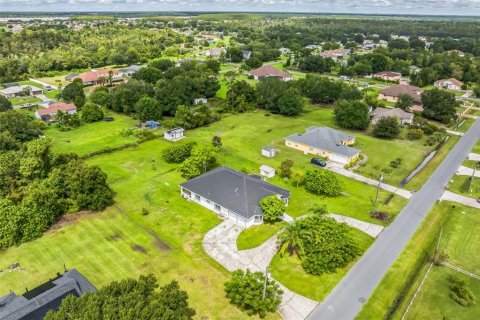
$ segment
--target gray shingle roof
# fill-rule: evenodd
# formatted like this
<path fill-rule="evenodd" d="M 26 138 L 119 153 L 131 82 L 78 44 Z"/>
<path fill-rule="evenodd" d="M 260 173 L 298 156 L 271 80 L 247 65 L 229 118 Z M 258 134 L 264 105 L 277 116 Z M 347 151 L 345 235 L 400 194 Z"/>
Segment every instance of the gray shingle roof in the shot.
<path fill-rule="evenodd" d="M 222 166 L 206 173 L 198 177 L 181 184 L 181 187 L 201 196 L 243 217 L 248 219 L 256 215 L 263 215 L 259 206 L 259 201 L 268 196 L 275 194 L 279 195 L 284 198 L 289 198 L 291 192 L 279 187 L 228 167 Z"/>
<path fill-rule="evenodd" d="M 289 136 L 285 139 L 295 142 L 307 145 L 316 148 L 322 149 L 330 152 L 349 157 L 359 154 L 360 150 L 344 145 L 340 144 L 340 140 L 345 140 L 355 138 L 353 135 L 346 134 L 340 131 L 335 130 L 327 127 L 312 126 L 312 127 L 307 128 L 306 133 L 302 134 L 296 133 Z"/>
<path fill-rule="evenodd" d="M 58 310 L 62 301 L 67 295 L 72 294 L 78 297 L 88 292 L 96 292 L 95 287 L 81 274 L 76 269 L 72 269 L 54 279 L 47 282 L 27 292 L 23 295 L 19 296 L 12 292 L 0 298 L 0 319 L 5 320 L 42 319 L 49 310 Z"/>

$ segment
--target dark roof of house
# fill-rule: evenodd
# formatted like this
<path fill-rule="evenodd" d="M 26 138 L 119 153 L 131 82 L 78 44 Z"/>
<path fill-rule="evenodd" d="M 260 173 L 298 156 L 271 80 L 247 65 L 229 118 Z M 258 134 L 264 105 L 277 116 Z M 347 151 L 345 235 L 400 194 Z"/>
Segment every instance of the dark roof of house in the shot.
<path fill-rule="evenodd" d="M 96 292 L 95 287 L 81 274 L 75 269 L 71 269 L 62 275 L 58 274 L 57 277 L 19 296 L 12 292 L 0 298 L 0 319 L 5 320 L 39 320 L 43 319 L 47 312 L 51 310 L 58 310 L 63 299 L 70 294 L 78 297 L 88 292 Z"/>
<path fill-rule="evenodd" d="M 307 145 L 312 147 L 321 149 L 341 155 L 349 157 L 359 154 L 360 150 L 342 144 L 341 141 L 347 140 L 355 138 L 354 136 L 326 127 L 313 126 L 306 129 L 306 133 L 302 134 L 296 133 L 289 136 L 285 139 Z"/>
<path fill-rule="evenodd" d="M 399 108 L 392 108 L 394 109 L 377 107 L 372 114 L 374 119 L 380 119 L 386 117 L 394 117 L 398 118 L 402 120 L 408 120 L 413 119 L 413 114 L 411 113 L 406 112 L 403 110 Z"/>
<path fill-rule="evenodd" d="M 261 67 L 254 70 L 249 71 L 248 73 L 252 75 L 256 76 L 260 78 L 265 77 L 271 77 L 269 76 L 284 78 L 291 78 L 292 76 L 287 72 L 278 69 L 272 66 L 268 65 L 265 65 Z"/>
<path fill-rule="evenodd" d="M 403 94 L 406 94 L 410 96 L 416 101 L 421 101 L 421 95 L 422 89 L 418 87 L 409 85 L 401 84 L 400 85 L 392 86 L 387 88 L 380 91 L 380 93 L 385 95 L 386 96 L 390 96 L 397 97 Z"/>
<path fill-rule="evenodd" d="M 276 194 L 284 198 L 289 198 L 290 191 L 279 187 L 228 167 L 223 166 L 212 170 L 200 176 L 181 184 L 181 187 L 201 196 L 247 219 L 257 215 L 263 215 L 258 203 L 265 197 Z"/>

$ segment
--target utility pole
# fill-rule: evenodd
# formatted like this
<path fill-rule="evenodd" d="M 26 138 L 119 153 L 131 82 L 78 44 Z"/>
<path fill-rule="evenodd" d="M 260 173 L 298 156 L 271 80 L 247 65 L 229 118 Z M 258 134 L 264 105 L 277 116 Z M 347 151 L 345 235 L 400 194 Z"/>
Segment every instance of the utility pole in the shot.
<path fill-rule="evenodd" d="M 383 177 L 383 172 L 381 172 L 381 173 L 377 187 L 375 199 L 374 204 L 374 210 L 375 210 L 377 205 L 379 192 L 380 187 L 382 180 L 383 182 L 384 175 Z"/>
<path fill-rule="evenodd" d="M 268 278 L 268 273 L 269 267 L 267 266 L 266 268 L 264 280 L 264 284 L 262 297 L 262 301 L 264 301 L 266 293 L 267 284 Z"/>
<path fill-rule="evenodd" d="M 473 170 L 472 175 L 470 179 L 469 190 L 470 194 L 472 192 L 472 188 L 473 182 L 475 175 L 476 168 L 478 164 L 479 163 L 475 164 Z"/>

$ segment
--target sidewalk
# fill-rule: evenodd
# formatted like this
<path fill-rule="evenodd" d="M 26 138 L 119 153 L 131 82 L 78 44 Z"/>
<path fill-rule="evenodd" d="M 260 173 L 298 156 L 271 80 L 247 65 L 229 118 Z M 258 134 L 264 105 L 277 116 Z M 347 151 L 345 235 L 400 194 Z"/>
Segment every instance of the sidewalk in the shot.
<path fill-rule="evenodd" d="M 469 160 L 480 161 L 480 154 L 472 153 L 470 153 L 468 157 Z"/>
<path fill-rule="evenodd" d="M 43 86 L 49 86 L 53 89 L 58 89 L 58 87 L 54 85 L 52 85 L 48 83 L 44 82 L 34 78 L 29 78 L 29 81 L 35 82 L 42 85 Z"/>
<path fill-rule="evenodd" d="M 456 175 L 468 176 L 472 176 L 472 175 L 474 171 L 472 168 L 469 168 L 464 166 L 460 166 L 456 172 Z M 479 170 L 475 170 L 475 177 L 480 177 L 480 172 Z"/>
<path fill-rule="evenodd" d="M 379 182 L 375 180 L 368 178 L 350 171 L 329 162 L 324 169 L 326 169 L 344 176 L 370 185 L 377 186 Z M 387 191 L 394 193 L 404 198 L 408 199 L 412 196 L 412 192 L 401 188 L 382 183 L 380 183 L 380 188 Z"/>
<path fill-rule="evenodd" d="M 457 194 L 449 191 L 445 191 L 442 196 L 441 195 L 440 201 L 444 200 L 449 201 L 456 202 L 471 207 L 480 209 L 480 203 L 478 203 L 475 199 Z"/>
<path fill-rule="evenodd" d="M 380 225 L 369 223 L 349 217 L 336 214 L 328 214 L 328 216 L 334 218 L 337 222 L 341 222 L 346 224 L 367 234 L 375 238 L 383 231 L 384 227 Z"/>

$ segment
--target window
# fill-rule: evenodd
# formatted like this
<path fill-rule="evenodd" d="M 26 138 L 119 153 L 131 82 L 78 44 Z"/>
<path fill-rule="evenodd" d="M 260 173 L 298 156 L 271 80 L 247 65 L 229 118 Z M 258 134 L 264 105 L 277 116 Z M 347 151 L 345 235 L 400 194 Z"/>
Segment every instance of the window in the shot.
<path fill-rule="evenodd" d="M 206 200 L 206 203 L 208 204 L 212 203 L 208 200 Z"/>
<path fill-rule="evenodd" d="M 191 192 L 185 189 L 182 189 L 182 192 L 187 195 L 190 196 L 191 196 Z"/>
<path fill-rule="evenodd" d="M 199 195 L 195 195 L 195 199 L 198 201 L 200 201 L 201 197 Z"/>
<path fill-rule="evenodd" d="M 218 212 L 222 211 L 221 210 L 221 207 L 217 204 L 214 205 L 214 210 Z"/>

